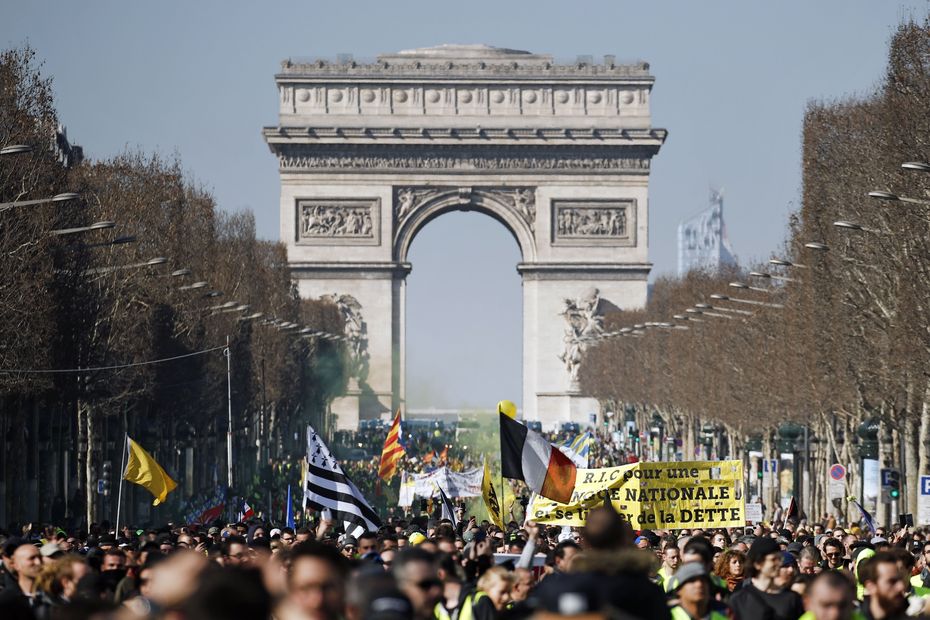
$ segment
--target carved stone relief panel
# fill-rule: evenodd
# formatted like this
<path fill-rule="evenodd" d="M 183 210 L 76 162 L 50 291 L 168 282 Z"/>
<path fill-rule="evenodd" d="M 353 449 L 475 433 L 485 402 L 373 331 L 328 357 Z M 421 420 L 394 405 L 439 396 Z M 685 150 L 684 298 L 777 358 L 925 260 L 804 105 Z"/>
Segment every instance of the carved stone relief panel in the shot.
<path fill-rule="evenodd" d="M 394 213 L 398 228 L 412 213 L 425 204 L 444 195 L 455 195 L 460 202 L 466 202 L 476 199 L 490 199 L 514 212 L 525 221 L 531 230 L 535 230 L 536 211 L 535 188 L 531 187 L 430 187 L 402 186 L 394 188 Z"/>
<path fill-rule="evenodd" d="M 552 200 L 553 245 L 610 245 L 626 247 L 636 245 L 636 200 L 599 200 L 590 199 L 586 200 Z"/>
<path fill-rule="evenodd" d="M 296 244 L 301 245 L 378 245 L 380 241 L 380 199 L 298 199 L 296 203 Z"/>

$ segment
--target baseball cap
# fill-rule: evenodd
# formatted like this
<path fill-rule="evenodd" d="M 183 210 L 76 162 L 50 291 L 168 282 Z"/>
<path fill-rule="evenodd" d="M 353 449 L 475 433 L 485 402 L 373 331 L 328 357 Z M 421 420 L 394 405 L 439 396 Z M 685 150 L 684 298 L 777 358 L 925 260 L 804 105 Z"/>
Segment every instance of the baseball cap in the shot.
<path fill-rule="evenodd" d="M 399 592 L 392 592 L 378 596 L 371 600 L 366 611 L 365 616 L 368 620 L 407 620 L 413 617 L 414 613 L 411 603 L 404 595 Z"/>
<path fill-rule="evenodd" d="M 39 550 L 42 557 L 49 557 L 47 558 L 55 557 L 56 554 L 61 554 L 63 553 L 58 544 L 52 542 L 48 542 L 41 546 Z"/>
<path fill-rule="evenodd" d="M 409 536 L 408 540 L 411 545 L 418 545 L 426 541 L 427 539 L 425 535 L 419 532 L 414 532 Z"/>
<path fill-rule="evenodd" d="M 699 578 L 705 578 L 709 580 L 710 576 L 702 562 L 686 562 L 680 566 L 673 576 L 668 591 L 673 592 L 689 581 Z"/>

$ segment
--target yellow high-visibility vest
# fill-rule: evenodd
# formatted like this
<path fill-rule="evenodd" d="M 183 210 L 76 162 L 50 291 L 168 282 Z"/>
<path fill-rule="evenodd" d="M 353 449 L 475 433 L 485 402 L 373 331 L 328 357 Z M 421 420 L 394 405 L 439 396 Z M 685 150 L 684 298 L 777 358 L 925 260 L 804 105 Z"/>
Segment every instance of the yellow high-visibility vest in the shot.
<path fill-rule="evenodd" d="M 473 620 L 473 605 L 488 595 L 482 591 L 477 591 L 468 595 L 459 607 L 450 614 L 441 603 L 438 603 L 434 609 L 434 615 L 437 620 Z"/>

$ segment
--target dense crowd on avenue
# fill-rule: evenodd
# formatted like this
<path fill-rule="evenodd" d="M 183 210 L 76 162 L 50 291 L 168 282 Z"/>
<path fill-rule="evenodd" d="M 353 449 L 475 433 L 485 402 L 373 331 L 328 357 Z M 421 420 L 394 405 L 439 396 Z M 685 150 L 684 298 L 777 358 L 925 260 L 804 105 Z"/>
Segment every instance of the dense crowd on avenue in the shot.
<path fill-rule="evenodd" d="M 205 526 L 171 524 L 154 529 L 108 531 L 105 526 L 92 525 L 90 532 L 68 532 L 53 525 L 21 528 L 3 534 L 0 576 L 0 619 L 222 619 L 227 618 L 481 620 L 513 618 L 721 619 L 772 620 L 922 617 L 930 608 L 930 532 L 913 528 L 890 531 L 839 527 L 831 521 L 733 529 L 635 530 L 608 505 L 591 510 L 584 528 L 571 528 L 512 522 L 502 528 L 461 515 L 458 522 L 424 516 L 390 521 L 376 532 L 343 535 L 326 519 L 296 530 L 259 521 Z"/>
<path fill-rule="evenodd" d="M 455 427 L 434 428 L 417 428 L 406 422 L 404 432 L 405 456 L 397 464 L 399 474 L 416 474 L 428 472 L 438 467 L 447 466 L 454 472 L 483 467 L 484 458 L 476 448 L 467 444 L 467 434 L 457 435 Z M 341 466 L 366 497 L 383 511 L 389 511 L 391 507 L 383 503 L 384 491 L 378 481 L 380 457 L 386 431 L 385 427 L 369 427 L 353 431 L 339 431 L 335 433 L 334 445 L 351 446 L 365 456 L 354 459 L 341 459 Z M 626 464 L 635 459 L 616 433 L 592 431 L 592 438 L 588 445 L 587 463 L 590 468 L 609 467 Z M 578 429 L 540 432 L 553 445 L 560 446 L 577 438 L 579 434 Z M 284 497 L 284 486 L 280 486 L 278 496 Z M 256 500 L 260 502 L 262 494 L 256 494 Z M 514 488 L 514 494 L 519 496 L 519 491 Z"/>

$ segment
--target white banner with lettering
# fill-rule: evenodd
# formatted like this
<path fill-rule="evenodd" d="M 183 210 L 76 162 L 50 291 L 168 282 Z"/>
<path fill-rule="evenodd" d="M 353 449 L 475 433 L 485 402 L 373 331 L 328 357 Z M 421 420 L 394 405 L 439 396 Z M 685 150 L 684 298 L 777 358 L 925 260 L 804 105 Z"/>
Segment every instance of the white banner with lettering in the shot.
<path fill-rule="evenodd" d="M 458 472 L 453 472 L 447 467 L 442 467 L 428 473 L 416 474 L 405 474 L 402 478 L 400 495 L 398 504 L 402 506 L 412 505 L 413 497 L 427 498 L 439 496 L 438 487 L 441 487 L 447 496 L 455 498 L 466 497 L 478 497 L 482 495 L 482 484 L 483 470 L 479 468 Z"/>

